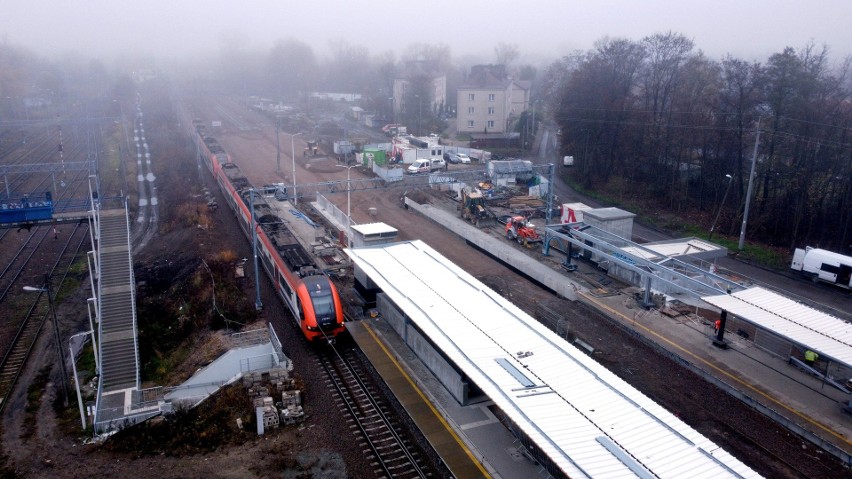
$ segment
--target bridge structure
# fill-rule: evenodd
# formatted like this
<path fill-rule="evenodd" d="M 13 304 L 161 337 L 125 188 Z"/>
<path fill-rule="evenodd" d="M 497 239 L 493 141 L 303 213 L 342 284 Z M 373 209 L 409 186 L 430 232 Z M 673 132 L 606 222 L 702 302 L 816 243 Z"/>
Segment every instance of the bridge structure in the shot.
<path fill-rule="evenodd" d="M 0 198 L 0 228 L 18 228 L 44 224 L 55 224 L 87 220 L 91 213 L 91 201 L 90 197 L 60 199 L 58 185 L 65 186 L 62 178 L 68 171 L 88 171 L 90 178 L 96 174 L 96 163 L 92 161 L 80 161 L 76 162 L 42 163 L 0 165 L 0 172 L 5 190 L 5 198 Z M 52 190 L 23 193 L 12 193 L 9 175 L 33 175 L 35 174 L 50 174 L 52 182 Z M 60 175 L 59 184 L 56 175 Z"/>

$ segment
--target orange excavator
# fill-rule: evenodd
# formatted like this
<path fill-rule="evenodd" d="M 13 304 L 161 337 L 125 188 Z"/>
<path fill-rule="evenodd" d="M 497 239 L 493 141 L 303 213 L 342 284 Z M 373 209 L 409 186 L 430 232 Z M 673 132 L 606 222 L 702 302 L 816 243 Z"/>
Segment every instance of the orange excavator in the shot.
<path fill-rule="evenodd" d="M 513 216 L 506 223 L 505 233 L 508 240 L 514 240 L 521 244 L 528 246 L 533 243 L 541 242 L 542 238 L 537 233 L 533 224 L 524 216 Z"/>

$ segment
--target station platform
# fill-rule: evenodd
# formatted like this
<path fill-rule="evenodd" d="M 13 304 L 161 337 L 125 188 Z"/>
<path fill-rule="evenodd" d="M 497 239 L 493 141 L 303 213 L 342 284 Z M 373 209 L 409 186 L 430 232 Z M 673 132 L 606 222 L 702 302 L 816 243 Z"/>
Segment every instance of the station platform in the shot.
<path fill-rule="evenodd" d="M 503 239 L 494 237 L 481 230 L 471 227 L 454 215 L 429 205 L 414 204 L 408 200 L 409 205 L 418 213 L 454 232 L 469 242 L 531 277 L 563 298 L 580 302 L 601 312 L 626 331 L 700 375 L 723 390 L 805 438 L 812 443 L 837 457 L 848 466 L 852 468 L 852 416 L 843 410 L 842 403 L 850 399 L 849 395 L 787 363 L 786 359 L 770 353 L 729 331 L 724 335 L 728 349 L 721 349 L 713 345 L 713 325 L 708 322 L 697 321 L 686 316 L 671 318 L 654 309 L 646 311 L 640 307 L 632 295 L 618 290 L 609 295 L 595 295 L 596 286 L 584 281 L 585 273 L 596 272 L 592 266 L 580 264 L 580 269 L 571 274 L 559 268 L 560 254 L 547 259 L 537 249 L 522 251 Z"/>
<path fill-rule="evenodd" d="M 713 344 L 714 331 L 711 322 L 695 321 L 693 317 L 683 316 L 673 318 L 661 314 L 659 310 L 644 310 L 638 307 L 635 299 L 623 294 L 606 297 L 596 297 L 585 290 L 580 293 L 580 301 L 605 313 L 613 321 L 688 367 L 734 396 L 842 459 L 849 465 L 852 454 L 852 417 L 842 409 L 841 403 L 849 399 L 848 395 L 759 347 L 752 342 L 729 331 L 724 336 L 727 349 L 721 349 Z"/>
<path fill-rule="evenodd" d="M 366 319 L 347 323 L 347 329 L 354 340 L 451 472 L 456 478 L 501 478 L 538 476 L 541 472 L 541 467 L 527 457 L 520 445 L 488 408 L 489 402 L 460 406 L 425 366 L 408 348 L 390 326 L 379 317 L 374 319 Z"/>

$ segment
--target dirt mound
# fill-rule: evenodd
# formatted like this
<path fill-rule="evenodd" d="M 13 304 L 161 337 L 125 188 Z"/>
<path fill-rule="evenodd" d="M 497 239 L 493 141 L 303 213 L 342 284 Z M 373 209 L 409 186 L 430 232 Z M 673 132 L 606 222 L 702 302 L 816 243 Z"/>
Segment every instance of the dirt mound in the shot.
<path fill-rule="evenodd" d="M 330 157 L 318 157 L 307 160 L 305 168 L 315 172 L 332 173 L 344 171 L 337 165 L 342 165 L 336 158 Z"/>

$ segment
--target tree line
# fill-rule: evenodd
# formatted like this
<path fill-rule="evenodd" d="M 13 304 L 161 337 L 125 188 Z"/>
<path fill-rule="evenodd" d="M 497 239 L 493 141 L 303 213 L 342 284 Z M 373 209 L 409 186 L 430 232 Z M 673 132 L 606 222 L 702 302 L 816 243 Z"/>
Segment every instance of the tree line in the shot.
<path fill-rule="evenodd" d="M 720 61 L 709 59 L 684 36 L 671 32 L 649 36 L 639 41 L 608 39 L 597 42 L 593 50 L 571 54 L 550 65 L 542 76 L 539 88 L 561 132 L 562 153 L 574 156 L 577 167 L 570 174 L 585 187 L 650 199 L 660 207 L 681 213 L 702 212 L 701 219 L 722 212 L 716 230 L 736 237 L 740 229 L 753 157 L 756 164 L 748 223 L 748 239 L 790 249 L 810 244 L 846 253 L 852 252 L 852 119 L 850 59 L 833 65 L 826 47 L 787 48 L 770 56 L 764 64 L 727 56 Z"/>

